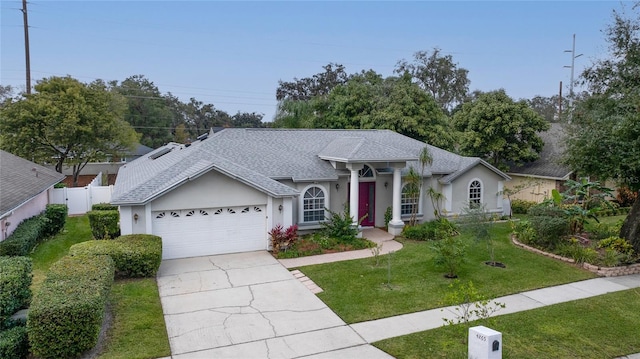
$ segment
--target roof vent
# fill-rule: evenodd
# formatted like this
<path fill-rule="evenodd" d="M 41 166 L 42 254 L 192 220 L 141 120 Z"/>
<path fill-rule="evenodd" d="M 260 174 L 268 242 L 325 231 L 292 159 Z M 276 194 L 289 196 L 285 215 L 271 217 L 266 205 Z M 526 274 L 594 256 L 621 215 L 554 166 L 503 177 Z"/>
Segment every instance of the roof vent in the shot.
<path fill-rule="evenodd" d="M 170 148 L 165 148 L 149 156 L 150 159 L 154 160 L 170 152 L 171 152 L 172 149 Z"/>
<path fill-rule="evenodd" d="M 198 136 L 196 139 L 200 141 L 203 141 L 208 138 L 209 134 L 210 133 L 205 133 L 205 134 Z"/>

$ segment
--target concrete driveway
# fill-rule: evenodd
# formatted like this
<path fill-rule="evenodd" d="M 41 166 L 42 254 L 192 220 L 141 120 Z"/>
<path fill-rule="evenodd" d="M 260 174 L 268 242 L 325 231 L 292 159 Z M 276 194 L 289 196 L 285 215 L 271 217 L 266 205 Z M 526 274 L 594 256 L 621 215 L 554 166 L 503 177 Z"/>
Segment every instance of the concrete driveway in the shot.
<path fill-rule="evenodd" d="M 173 358 L 296 358 L 300 357 L 317 358 L 345 358 L 364 357 L 372 359 L 392 357 L 368 344 L 267 252 L 253 252 L 163 261 L 157 278 Z"/>

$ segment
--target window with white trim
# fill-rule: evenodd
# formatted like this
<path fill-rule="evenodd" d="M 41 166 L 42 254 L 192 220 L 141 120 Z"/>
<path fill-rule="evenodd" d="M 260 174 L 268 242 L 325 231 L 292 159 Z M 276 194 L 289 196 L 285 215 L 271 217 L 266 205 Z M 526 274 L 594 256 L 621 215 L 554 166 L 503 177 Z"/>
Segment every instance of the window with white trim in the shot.
<path fill-rule="evenodd" d="M 323 190 L 319 187 L 311 187 L 304 192 L 303 201 L 303 221 L 308 222 L 325 221 L 325 194 Z"/>
<path fill-rule="evenodd" d="M 419 188 L 416 184 L 410 183 L 404 185 L 402 189 L 401 198 L 401 215 L 412 215 L 414 207 L 418 205 L 419 192 Z"/>
<path fill-rule="evenodd" d="M 474 208 L 478 208 L 481 204 L 482 200 L 482 185 L 480 181 L 478 180 L 473 180 L 469 185 L 469 192 L 468 190 L 469 198 L 469 203 L 470 207 Z"/>

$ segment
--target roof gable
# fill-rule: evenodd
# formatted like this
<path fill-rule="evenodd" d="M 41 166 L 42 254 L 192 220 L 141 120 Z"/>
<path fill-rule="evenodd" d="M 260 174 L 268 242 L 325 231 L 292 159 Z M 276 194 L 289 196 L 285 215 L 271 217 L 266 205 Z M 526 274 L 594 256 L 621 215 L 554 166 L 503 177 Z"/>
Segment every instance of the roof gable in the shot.
<path fill-rule="evenodd" d="M 336 181 L 341 172 L 332 166 L 331 161 L 366 163 L 407 162 L 407 166 L 421 167 L 417 159 L 426 145 L 434 158 L 432 164 L 426 167 L 423 175 L 438 174 L 456 176 L 468 170 L 470 161 L 481 161 L 477 158 L 465 157 L 434 147 L 389 130 L 253 129 L 225 129 L 190 145 L 170 143 L 120 168 L 111 203 L 120 204 L 145 203 L 210 170 L 216 170 L 272 196 L 298 196 L 297 190 L 283 184 L 278 180 L 291 180 L 295 182 L 326 181 Z M 481 162 L 508 180 L 508 176 L 483 161 Z M 165 152 L 161 157 L 154 155 Z"/>
<path fill-rule="evenodd" d="M 5 151 L 0 150 L 0 217 L 17 208 L 26 202 L 64 179 L 64 175 Z"/>
<path fill-rule="evenodd" d="M 565 150 L 563 143 L 565 137 L 565 133 L 562 124 L 556 123 L 552 123 L 549 130 L 538 134 L 544 142 L 544 145 L 538 160 L 520 165 L 512 165 L 508 172 L 515 175 L 535 176 L 561 179 L 566 179 L 572 172 L 569 167 L 561 163 L 561 160 Z"/>

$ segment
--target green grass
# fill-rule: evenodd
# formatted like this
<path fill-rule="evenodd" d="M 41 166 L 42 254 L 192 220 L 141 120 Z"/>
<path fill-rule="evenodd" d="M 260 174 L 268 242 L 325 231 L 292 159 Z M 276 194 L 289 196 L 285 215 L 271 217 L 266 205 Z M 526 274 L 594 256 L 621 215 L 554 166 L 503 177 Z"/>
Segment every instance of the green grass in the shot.
<path fill-rule="evenodd" d="M 443 277 L 444 271 L 435 266 L 429 242 L 406 241 L 404 248 L 391 256 L 391 283 L 387 286 L 388 266 L 388 256 L 381 256 L 379 265 L 375 267 L 375 259 L 371 258 L 303 267 L 299 268 L 325 291 L 317 295 L 346 322 L 351 323 L 436 308 L 452 304 L 444 301 L 452 281 Z M 469 246 L 467 250 L 467 260 L 459 272 L 459 279 L 463 282 L 472 281 L 482 295 L 491 298 L 596 277 L 592 273 L 568 264 L 529 252 L 514 246 L 509 240 L 510 228 L 508 222 L 492 225 L 491 231 L 495 244 L 495 260 L 505 264 L 507 268 L 498 268 L 485 265 L 484 262 L 490 260 L 485 243 L 477 243 L 466 235 L 465 239 Z"/>
<path fill-rule="evenodd" d="M 475 322 L 471 325 L 485 325 L 502 333 L 503 337 L 503 358 L 531 359 L 558 358 L 570 358 L 591 359 L 612 358 L 640 352 L 640 337 L 637 333 L 640 320 L 640 289 L 624 291 L 497 317 L 490 319 L 491 323 L 483 322 Z M 467 358 L 467 345 L 462 342 L 467 332 L 451 326 L 389 339 L 373 344 L 396 358 Z"/>
<path fill-rule="evenodd" d="M 107 339 L 99 358 L 156 358 L 170 355 L 169 344 L 161 305 L 155 278 L 145 278 L 143 279 L 134 279 L 116 280 L 113 285 L 110 297 L 113 319 L 112 324 L 107 333 Z M 66 255 L 72 245 L 92 239 L 88 216 L 68 217 L 63 231 L 49 240 L 38 245 L 30 256 L 33 261 L 33 277 L 32 291 L 37 291 L 51 265 Z"/>
<path fill-rule="evenodd" d="M 44 279 L 50 266 L 68 253 L 69 248 L 74 244 L 93 239 L 87 215 L 78 217 L 68 217 L 62 232 L 50 239 L 38 245 L 30 255 L 33 262 L 33 274 L 32 291 L 37 290 Z"/>
<path fill-rule="evenodd" d="M 600 217 L 597 219 L 601 222 L 599 223 L 604 223 L 609 225 L 613 225 L 617 224 L 618 221 L 623 220 L 628 216 L 626 215 L 619 215 L 615 216 Z M 590 223 L 585 226 L 585 229 L 589 229 L 590 224 L 596 224 L 595 220 L 589 220 Z"/>
<path fill-rule="evenodd" d="M 141 279 L 119 280 L 113 284 L 110 300 L 112 304 L 113 322 L 107 334 L 107 339 L 104 349 L 98 358 L 103 359 L 116 359 L 153 358 L 170 356 L 170 349 L 162 310 L 155 278 L 143 278 Z"/>

